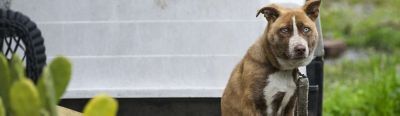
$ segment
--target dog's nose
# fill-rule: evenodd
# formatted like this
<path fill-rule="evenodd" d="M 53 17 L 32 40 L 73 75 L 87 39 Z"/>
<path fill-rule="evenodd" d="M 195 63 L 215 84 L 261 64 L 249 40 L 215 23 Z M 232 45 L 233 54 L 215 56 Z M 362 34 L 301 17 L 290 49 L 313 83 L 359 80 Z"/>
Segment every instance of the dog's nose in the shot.
<path fill-rule="evenodd" d="M 301 56 L 305 54 L 306 48 L 304 45 L 299 45 L 295 46 L 294 50 L 296 55 Z"/>

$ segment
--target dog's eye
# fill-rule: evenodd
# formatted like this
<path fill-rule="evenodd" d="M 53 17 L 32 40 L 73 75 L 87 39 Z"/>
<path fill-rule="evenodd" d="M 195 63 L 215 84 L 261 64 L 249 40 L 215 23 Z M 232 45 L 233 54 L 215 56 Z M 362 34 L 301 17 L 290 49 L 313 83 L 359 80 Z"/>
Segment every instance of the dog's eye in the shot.
<path fill-rule="evenodd" d="M 307 27 L 305 27 L 304 29 L 303 27 L 303 32 L 306 33 L 308 33 L 311 29 Z"/>
<path fill-rule="evenodd" d="M 289 29 L 285 27 L 286 28 L 282 28 L 281 27 L 280 32 L 284 33 L 288 33 L 289 31 Z"/>

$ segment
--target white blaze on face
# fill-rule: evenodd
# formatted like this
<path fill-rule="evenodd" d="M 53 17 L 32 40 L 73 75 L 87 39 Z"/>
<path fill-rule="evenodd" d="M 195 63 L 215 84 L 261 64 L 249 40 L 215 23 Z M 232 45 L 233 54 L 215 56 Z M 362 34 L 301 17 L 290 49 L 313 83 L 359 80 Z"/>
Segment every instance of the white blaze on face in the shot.
<path fill-rule="evenodd" d="M 289 38 L 288 49 L 290 59 L 285 59 L 277 58 L 277 60 L 281 67 L 279 67 L 283 70 L 289 70 L 300 67 L 300 66 L 304 66 L 310 63 L 314 57 L 314 53 L 313 51 L 315 50 L 316 46 L 315 47 L 311 49 L 312 50 L 311 54 L 308 45 L 308 41 L 307 43 L 306 39 L 299 35 L 299 31 L 296 24 L 296 20 L 295 17 L 292 17 L 293 31 L 293 36 Z M 290 58 L 294 58 L 296 54 L 295 51 L 295 47 L 298 45 L 303 45 L 305 48 L 304 59 L 292 59 Z M 301 29 L 300 31 L 302 31 Z"/>
<path fill-rule="evenodd" d="M 299 45 L 303 45 L 306 49 L 304 54 L 307 58 L 309 54 L 308 43 L 304 38 L 299 35 L 299 32 L 297 27 L 296 22 L 295 16 L 293 16 L 292 18 L 293 24 L 292 22 L 293 26 L 293 35 L 289 40 L 289 54 L 291 58 L 294 57 L 295 57 L 295 47 Z"/>

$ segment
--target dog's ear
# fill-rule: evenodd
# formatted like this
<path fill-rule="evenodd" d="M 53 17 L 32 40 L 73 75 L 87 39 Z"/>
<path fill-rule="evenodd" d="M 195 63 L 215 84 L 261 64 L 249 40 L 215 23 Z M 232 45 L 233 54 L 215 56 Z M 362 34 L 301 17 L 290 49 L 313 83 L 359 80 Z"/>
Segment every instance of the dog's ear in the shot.
<path fill-rule="evenodd" d="M 260 16 L 258 15 L 260 14 L 264 14 L 264 16 L 270 24 L 270 22 L 273 22 L 279 17 L 280 13 L 278 9 L 279 9 L 277 5 L 271 4 L 273 5 L 266 6 L 258 10 L 256 17 Z"/>
<path fill-rule="evenodd" d="M 319 9 L 321 1 L 319 0 L 307 0 L 303 8 L 306 14 L 311 20 L 315 21 L 317 18 L 319 14 Z"/>

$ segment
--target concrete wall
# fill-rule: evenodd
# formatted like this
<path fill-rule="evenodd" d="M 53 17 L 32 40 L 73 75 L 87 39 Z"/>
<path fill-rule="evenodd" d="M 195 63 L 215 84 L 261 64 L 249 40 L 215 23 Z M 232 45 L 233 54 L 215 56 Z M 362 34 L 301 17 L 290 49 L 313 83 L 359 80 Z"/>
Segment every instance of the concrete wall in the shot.
<path fill-rule="evenodd" d="M 48 55 L 50 59 L 57 55 L 65 55 L 73 61 L 73 79 L 64 98 L 88 98 L 99 92 L 107 92 L 115 97 L 124 98 L 157 97 L 218 97 L 222 95 L 222 91 L 233 68 L 244 54 L 246 50 L 260 35 L 266 24 L 264 18 L 255 18 L 256 10 L 269 0 L 135 0 L 13 0 L 11 8 L 24 13 L 36 21 L 44 36 Z"/>

